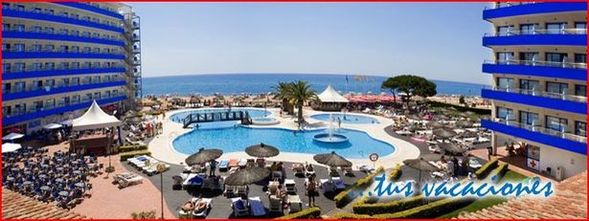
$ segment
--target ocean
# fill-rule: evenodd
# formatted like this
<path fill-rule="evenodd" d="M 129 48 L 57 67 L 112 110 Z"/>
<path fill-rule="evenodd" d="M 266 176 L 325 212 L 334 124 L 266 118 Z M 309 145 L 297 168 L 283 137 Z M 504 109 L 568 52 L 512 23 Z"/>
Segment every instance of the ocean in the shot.
<path fill-rule="evenodd" d="M 191 95 L 195 94 L 206 95 L 211 95 L 215 93 L 226 95 L 235 95 L 243 93 L 250 94 L 257 94 L 271 92 L 273 91 L 278 82 L 288 82 L 298 80 L 308 81 L 314 90 L 319 93 L 324 90 L 326 86 L 330 84 L 337 90 L 344 93 L 350 92 L 378 94 L 389 91 L 380 89 L 381 83 L 388 77 L 377 76 L 335 75 L 331 74 L 209 74 L 205 75 L 190 75 L 158 77 L 149 77 L 143 78 L 143 95 Z M 451 95 L 480 96 L 481 89 L 487 85 L 446 81 L 434 80 L 437 86 L 438 95 Z"/>

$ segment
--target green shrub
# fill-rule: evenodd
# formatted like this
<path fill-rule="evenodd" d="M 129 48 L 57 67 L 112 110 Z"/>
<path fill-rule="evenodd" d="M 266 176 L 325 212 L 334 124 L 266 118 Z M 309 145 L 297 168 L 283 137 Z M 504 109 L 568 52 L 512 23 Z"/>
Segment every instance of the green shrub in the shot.
<path fill-rule="evenodd" d="M 498 183 L 503 177 L 507 172 L 508 170 L 508 164 L 503 164 L 499 166 L 490 173 L 491 174 L 495 176 L 497 177 L 492 181 Z"/>
<path fill-rule="evenodd" d="M 127 152 L 143 150 L 147 150 L 149 148 L 145 145 L 126 145 L 118 147 L 119 153 L 123 153 Z"/>
<path fill-rule="evenodd" d="M 123 153 L 120 154 L 120 161 L 126 161 L 127 159 L 135 157 L 135 156 L 146 155 L 150 156 L 151 154 L 151 152 L 146 150 L 141 150 L 137 151 L 134 151 Z"/>
<path fill-rule="evenodd" d="M 321 209 L 318 207 L 312 207 L 303 210 L 280 217 L 276 218 L 277 219 L 295 219 L 314 218 L 319 218 L 321 214 Z"/>
<path fill-rule="evenodd" d="M 379 167 L 374 173 L 370 174 L 363 178 L 359 179 L 352 185 L 345 190 L 341 192 L 334 197 L 334 200 L 336 204 L 336 207 L 341 208 L 348 204 L 356 198 L 360 196 L 364 189 L 370 186 L 374 180 L 374 177 L 381 174 L 385 168 Z"/>
<path fill-rule="evenodd" d="M 137 212 L 133 212 L 131 215 L 132 219 L 155 219 L 156 217 L 156 211 L 154 210 L 150 210 L 152 211 L 142 211 L 138 213 Z"/>
<path fill-rule="evenodd" d="M 422 194 L 418 196 L 409 197 L 399 200 L 395 200 L 390 202 L 382 203 L 369 204 L 365 203 L 358 203 L 354 204 L 353 209 L 354 213 L 359 214 L 366 214 L 371 215 L 378 214 L 391 213 L 406 210 L 413 207 L 420 206 L 428 202 Z"/>
<path fill-rule="evenodd" d="M 374 215 L 373 218 L 382 219 L 408 218 L 431 218 L 438 217 L 442 215 L 447 213 L 448 211 L 452 211 L 463 207 L 471 203 L 476 199 L 472 198 L 468 198 L 452 197 L 428 203 L 424 205 L 417 207 L 412 208 L 404 211 L 393 213 Z"/>
<path fill-rule="evenodd" d="M 401 166 L 402 165 L 398 164 L 393 168 L 389 174 L 389 180 L 392 181 L 396 181 L 400 178 L 402 174 Z"/>
<path fill-rule="evenodd" d="M 331 216 L 330 218 L 339 219 L 372 219 L 372 217 L 368 215 L 364 215 L 351 213 L 347 212 L 339 212 L 341 213 L 337 213 Z"/>
<path fill-rule="evenodd" d="M 488 162 L 480 168 L 475 172 L 476 177 L 480 180 L 485 178 L 490 172 L 498 166 L 498 160 L 496 159 L 493 160 Z"/>

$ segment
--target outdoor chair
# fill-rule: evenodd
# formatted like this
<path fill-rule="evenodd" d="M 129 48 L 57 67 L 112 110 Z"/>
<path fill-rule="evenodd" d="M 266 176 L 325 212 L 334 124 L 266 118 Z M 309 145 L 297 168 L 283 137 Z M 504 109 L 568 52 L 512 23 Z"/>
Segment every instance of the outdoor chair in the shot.
<path fill-rule="evenodd" d="M 264 216 L 266 215 L 266 211 L 264 206 L 260 198 L 261 197 L 250 197 L 249 200 L 251 211 L 251 215 L 257 217 Z"/>
<path fill-rule="evenodd" d="M 236 197 L 231 199 L 232 203 L 231 208 L 232 206 L 234 216 L 237 217 L 247 216 L 250 215 L 250 211 L 248 203 L 248 201 L 243 199 L 240 197 Z"/>
<path fill-rule="evenodd" d="M 282 213 L 283 211 L 282 200 L 279 198 L 275 196 L 270 196 L 269 200 L 270 204 L 270 209 L 269 207 L 270 212 L 275 212 Z"/>

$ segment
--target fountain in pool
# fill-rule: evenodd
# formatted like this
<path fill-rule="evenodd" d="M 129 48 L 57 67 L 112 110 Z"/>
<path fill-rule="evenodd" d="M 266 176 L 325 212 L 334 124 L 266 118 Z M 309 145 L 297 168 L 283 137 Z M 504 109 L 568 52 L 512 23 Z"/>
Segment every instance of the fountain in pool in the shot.
<path fill-rule="evenodd" d="M 339 134 L 333 132 L 335 132 L 334 121 L 332 114 L 330 114 L 328 128 L 327 126 L 326 132 L 328 133 L 322 133 L 318 134 L 313 137 L 314 141 L 325 143 L 340 143 L 347 142 L 348 138 L 346 136 Z"/>

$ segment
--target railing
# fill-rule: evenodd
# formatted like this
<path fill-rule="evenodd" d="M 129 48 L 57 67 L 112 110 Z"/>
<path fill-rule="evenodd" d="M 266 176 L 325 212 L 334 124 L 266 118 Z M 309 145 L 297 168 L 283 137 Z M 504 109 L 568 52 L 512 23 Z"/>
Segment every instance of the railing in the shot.
<path fill-rule="evenodd" d="M 16 29 L 12 30 L 2 30 L 2 38 L 15 38 L 38 39 L 56 40 L 67 41 L 88 42 L 93 43 L 102 44 L 118 46 L 125 46 L 124 40 L 116 38 L 105 37 L 97 36 L 88 36 L 78 33 L 72 34 L 68 34 L 56 32 L 46 31 L 37 31 L 33 30 L 25 31 Z"/>
<path fill-rule="evenodd" d="M 16 50 L 9 50 L 5 51 L 2 51 L 2 57 L 5 59 L 18 59 L 41 58 L 81 58 L 104 59 L 113 59 L 120 60 L 125 59 L 126 55 L 124 53 L 102 52 L 94 53 L 96 52 L 70 52 L 60 51 L 44 51 L 26 50 L 22 51 Z"/>
<path fill-rule="evenodd" d="M 42 96 L 65 93 L 75 92 L 88 90 L 95 89 L 100 89 L 104 88 L 122 86 L 126 84 L 126 81 L 110 81 L 106 82 L 93 83 L 85 84 L 81 84 L 64 86 L 48 86 L 35 88 L 32 90 L 26 90 L 22 91 L 16 90 L 10 93 L 2 93 L 2 99 L 7 101 L 10 100 L 21 99 Z"/>
<path fill-rule="evenodd" d="M 486 5 L 485 10 L 492 9 L 505 8 L 519 5 L 530 4 L 535 4 L 538 2 L 498 2 L 493 4 L 493 6 L 489 7 L 487 7 Z"/>
<path fill-rule="evenodd" d="M 586 103 L 587 101 L 587 97 L 571 95 L 568 95 L 564 93 L 559 93 L 540 91 L 527 89 L 513 88 L 503 88 L 493 87 L 491 88 L 484 88 L 489 90 L 498 91 L 512 93 L 523 94 L 532 96 L 545 97 L 557 99 L 562 100 L 578 102 L 582 103 Z"/>
<path fill-rule="evenodd" d="M 185 128 L 194 123 L 204 122 L 223 121 L 241 120 L 242 121 L 247 120 L 249 123 L 251 120 L 248 111 L 217 111 L 219 112 L 199 113 L 194 113 L 190 114 L 183 119 L 182 120 L 184 129 Z"/>
<path fill-rule="evenodd" d="M 18 70 L 7 69 L 2 71 L 3 75 L 6 74 L 19 74 L 17 73 L 26 74 L 32 72 L 54 71 L 60 72 L 63 71 L 76 71 L 78 70 L 83 71 L 87 71 L 91 72 L 97 70 L 95 71 L 106 70 L 117 70 L 112 72 L 119 72 L 117 69 L 123 69 L 126 67 L 124 66 L 111 66 L 109 67 L 95 67 L 67 68 L 63 67 L 49 68 L 26 68 L 23 70 Z M 124 70 L 121 71 L 124 72 Z"/>
<path fill-rule="evenodd" d="M 514 60 L 510 59 L 508 60 L 485 60 L 484 63 L 487 64 L 491 64 L 512 65 L 520 65 L 539 66 L 556 67 L 569 68 L 586 69 L 587 67 L 587 63 L 564 62 L 545 61 L 531 60 Z"/>
<path fill-rule="evenodd" d="M 506 36 L 529 35 L 547 35 L 545 34 L 554 35 L 586 35 L 587 33 L 587 29 L 583 28 L 565 28 L 561 29 L 536 29 L 528 31 L 514 30 L 509 30 L 505 32 L 501 32 L 487 33 L 484 34 L 485 37 L 501 37 Z"/>
<path fill-rule="evenodd" d="M 122 23 L 117 25 L 113 25 L 107 22 L 97 22 L 85 19 L 76 18 L 74 17 L 61 15 L 53 13 L 48 13 L 43 11 L 27 10 L 23 10 L 3 8 L 2 11 L 3 16 L 10 17 L 16 17 L 32 19 L 36 19 L 52 21 L 85 26 L 96 28 L 99 28 L 111 31 L 122 32 L 124 31 Z"/>
<path fill-rule="evenodd" d="M 585 143 L 587 142 L 587 137 L 581 136 L 574 134 L 569 133 L 565 131 L 559 131 L 548 128 L 542 127 L 541 125 L 537 124 L 534 125 L 524 124 L 520 122 L 510 120 L 506 121 L 505 119 L 496 118 L 492 121 L 499 123 L 509 126 L 525 129 L 534 132 L 540 133 L 557 137 L 578 142 Z"/>

